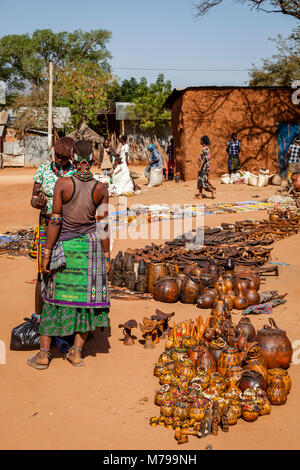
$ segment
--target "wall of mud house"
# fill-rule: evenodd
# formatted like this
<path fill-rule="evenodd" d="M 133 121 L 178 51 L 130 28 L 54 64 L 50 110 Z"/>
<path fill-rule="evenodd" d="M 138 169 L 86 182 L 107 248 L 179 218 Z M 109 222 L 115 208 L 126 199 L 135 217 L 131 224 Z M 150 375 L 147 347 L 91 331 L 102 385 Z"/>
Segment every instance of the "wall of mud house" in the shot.
<path fill-rule="evenodd" d="M 211 142 L 211 176 L 218 176 L 228 171 L 228 155 L 226 151 L 226 144 L 232 132 L 236 132 L 242 144 L 242 150 L 240 156 L 242 169 L 254 172 L 258 172 L 260 168 L 266 168 L 275 173 L 278 169 L 278 142 L 277 128 L 279 123 L 300 122 L 300 106 L 292 103 L 291 97 L 292 93 L 291 88 L 242 88 L 230 87 L 200 88 L 189 89 L 179 92 L 172 105 L 172 124 L 174 140 L 175 160 L 176 169 L 184 180 L 196 179 L 198 170 L 197 159 L 198 155 L 201 150 L 200 139 L 202 135 L 208 135 Z"/>

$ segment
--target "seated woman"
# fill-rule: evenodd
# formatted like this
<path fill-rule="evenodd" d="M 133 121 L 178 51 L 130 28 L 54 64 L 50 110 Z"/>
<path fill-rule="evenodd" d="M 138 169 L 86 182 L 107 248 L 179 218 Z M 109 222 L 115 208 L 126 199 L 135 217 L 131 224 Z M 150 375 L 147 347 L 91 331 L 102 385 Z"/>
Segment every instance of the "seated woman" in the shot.
<path fill-rule="evenodd" d="M 134 192 L 134 184 L 132 179 L 127 165 L 125 161 L 123 161 L 120 157 L 116 157 L 114 164 L 114 169 L 112 177 L 113 183 L 112 187 L 110 189 L 110 195 L 120 196 L 126 194 Z"/>

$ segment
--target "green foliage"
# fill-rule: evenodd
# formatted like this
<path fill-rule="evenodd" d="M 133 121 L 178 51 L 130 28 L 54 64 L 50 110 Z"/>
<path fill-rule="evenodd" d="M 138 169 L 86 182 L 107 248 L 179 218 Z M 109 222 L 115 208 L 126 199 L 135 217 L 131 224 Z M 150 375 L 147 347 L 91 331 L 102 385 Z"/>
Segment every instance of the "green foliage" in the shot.
<path fill-rule="evenodd" d="M 268 13 L 279 13 L 290 16 L 300 19 L 300 5 L 299 0 L 236 0 L 236 3 L 246 4 L 252 9 Z M 196 5 L 197 12 L 196 16 L 201 17 L 208 13 L 211 8 L 220 4 L 224 2 L 224 0 L 200 0 Z"/>
<path fill-rule="evenodd" d="M 3 36 L 0 40 L 0 79 L 7 81 L 9 91 L 23 90 L 27 79 L 32 86 L 40 87 L 47 79 L 46 68 L 50 60 L 54 63 L 55 70 L 65 66 L 69 63 L 79 62 L 83 60 L 99 65 L 99 67 L 107 72 L 109 71 L 109 65 L 108 61 L 111 56 L 106 46 L 111 36 L 110 32 L 106 30 L 93 30 L 89 32 L 78 30 L 71 33 L 65 32 L 55 33 L 49 29 L 37 30 L 30 36 L 29 34 L 11 35 Z"/>
<path fill-rule="evenodd" d="M 276 39 L 270 39 L 277 44 L 277 53 L 269 59 L 263 59 L 261 68 L 254 65 L 250 73 L 250 79 L 249 84 L 252 86 L 290 86 L 294 80 L 300 80 L 300 27 L 298 26 L 286 40 L 279 34 Z"/>
<path fill-rule="evenodd" d="M 128 108 L 128 112 L 131 120 L 135 126 L 143 130 L 150 129 L 157 129 L 162 128 L 170 122 L 171 114 L 164 108 L 164 104 L 172 89 L 171 82 L 168 80 L 165 81 L 163 74 L 159 74 L 156 81 L 148 85 L 147 79 L 143 77 L 139 82 L 133 77 L 128 80 L 123 80 L 120 85 L 115 85 L 110 95 L 110 100 L 135 103 L 135 107 Z"/>
<path fill-rule="evenodd" d="M 61 68 L 57 73 L 57 80 L 55 84 L 56 106 L 69 106 L 71 111 L 72 121 L 75 128 L 79 128 L 83 120 L 89 125 L 96 125 L 97 121 L 96 112 L 104 112 L 108 106 L 108 92 L 112 78 L 109 72 L 103 71 L 97 64 L 90 62 L 83 62 L 79 64 L 73 63 Z"/>

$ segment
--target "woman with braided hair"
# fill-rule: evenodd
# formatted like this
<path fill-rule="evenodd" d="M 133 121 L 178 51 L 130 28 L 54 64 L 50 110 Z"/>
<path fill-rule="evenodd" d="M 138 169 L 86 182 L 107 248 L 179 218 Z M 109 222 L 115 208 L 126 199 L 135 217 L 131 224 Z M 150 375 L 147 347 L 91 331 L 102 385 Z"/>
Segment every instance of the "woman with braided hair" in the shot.
<path fill-rule="evenodd" d="M 104 327 L 109 326 L 108 312 L 110 303 L 108 291 L 107 274 L 109 270 L 110 252 L 110 243 L 107 220 L 108 212 L 108 199 L 107 186 L 94 179 L 90 169 L 93 162 L 93 151 L 91 143 L 84 140 L 76 141 L 73 147 L 73 163 L 75 168 L 73 176 L 60 179 L 55 184 L 52 214 L 50 218 L 42 263 L 43 279 L 45 286 L 45 301 L 40 324 L 40 352 L 33 357 L 27 360 L 27 364 L 37 369 L 46 369 L 49 364 L 51 336 L 68 336 L 75 333 L 74 344 L 66 355 L 66 359 L 74 366 L 84 366 L 81 352 L 89 331 L 93 331 L 98 327 Z M 103 217 L 101 224 L 102 230 L 96 232 L 96 222 L 95 215 L 99 206 Z"/>

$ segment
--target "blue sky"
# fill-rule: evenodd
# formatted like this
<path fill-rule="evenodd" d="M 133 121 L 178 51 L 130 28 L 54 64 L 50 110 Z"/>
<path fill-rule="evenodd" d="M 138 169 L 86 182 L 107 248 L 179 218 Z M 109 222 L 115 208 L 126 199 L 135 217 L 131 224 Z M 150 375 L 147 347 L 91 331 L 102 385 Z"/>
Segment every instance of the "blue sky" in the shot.
<path fill-rule="evenodd" d="M 167 78 L 171 79 L 173 87 L 180 88 L 199 85 L 244 85 L 247 81 L 248 75 L 246 71 L 221 72 L 201 72 L 183 71 L 179 72 L 163 70 L 168 68 L 185 69 L 248 69 L 252 63 L 260 63 L 260 58 L 271 56 L 275 51 L 274 44 L 267 39 L 280 34 L 287 36 L 296 25 L 296 19 L 279 14 L 266 14 L 250 11 L 248 7 L 239 5 L 230 0 L 224 0 L 224 4 L 214 8 L 204 19 L 196 20 L 193 4 L 198 0 L 28 0 L 0 0 L 1 23 L 0 35 L 25 33 L 44 28 L 50 28 L 57 32 L 65 30 L 70 31 L 77 29 L 88 30 L 102 28 L 112 31 L 112 39 L 108 47 L 113 56 L 112 65 L 115 73 L 121 78 L 146 76 L 149 81 L 154 81 L 160 70 Z M 125 67 L 160 69 L 156 71 L 130 70 L 120 70 Z"/>

